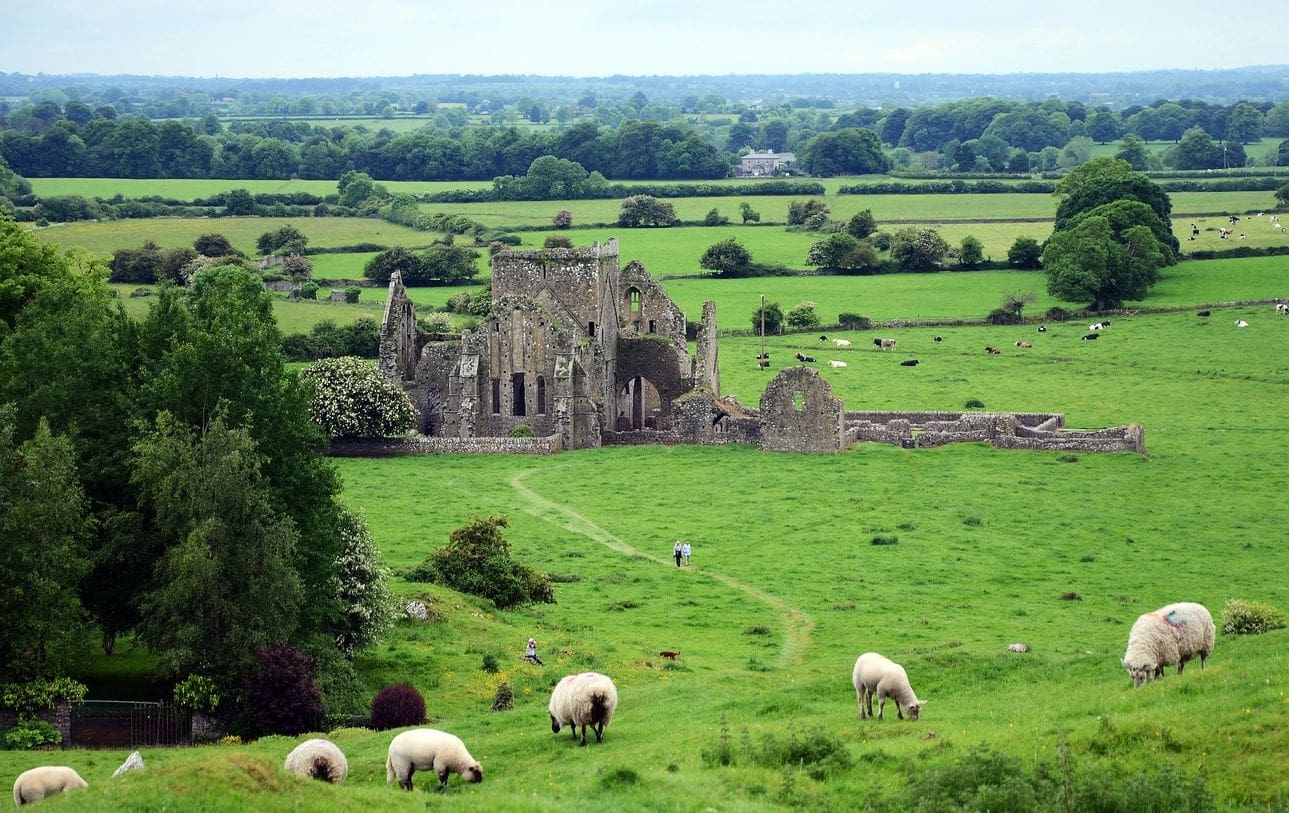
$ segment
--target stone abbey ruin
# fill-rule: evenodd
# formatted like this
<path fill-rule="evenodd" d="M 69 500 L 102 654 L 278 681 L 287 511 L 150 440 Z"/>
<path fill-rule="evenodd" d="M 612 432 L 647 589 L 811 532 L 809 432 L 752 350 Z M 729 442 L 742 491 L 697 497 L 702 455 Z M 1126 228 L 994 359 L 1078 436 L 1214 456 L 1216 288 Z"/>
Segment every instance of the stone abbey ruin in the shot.
<path fill-rule="evenodd" d="M 617 241 L 580 248 L 500 251 L 492 259 L 492 310 L 477 329 L 443 341 L 417 332 L 414 308 L 397 273 L 391 278 L 381 334 L 380 367 L 383 376 L 404 386 L 419 414 L 419 435 L 383 443 L 385 454 L 440 451 L 549 453 L 607 445 L 751 443 L 772 451 L 835 452 L 863 440 L 916 448 L 983 440 L 1001 448 L 1146 452 L 1141 426 L 1084 431 L 1064 429 L 1064 416 L 1056 413 L 946 412 L 847 412 L 819 371 L 803 365 L 783 369 L 767 384 L 757 409 L 721 395 L 715 304 L 706 301 L 697 333 L 697 353 L 688 355 L 685 315 L 637 260 L 620 267 Z M 511 437 L 522 424 L 532 430 L 532 437 Z"/>

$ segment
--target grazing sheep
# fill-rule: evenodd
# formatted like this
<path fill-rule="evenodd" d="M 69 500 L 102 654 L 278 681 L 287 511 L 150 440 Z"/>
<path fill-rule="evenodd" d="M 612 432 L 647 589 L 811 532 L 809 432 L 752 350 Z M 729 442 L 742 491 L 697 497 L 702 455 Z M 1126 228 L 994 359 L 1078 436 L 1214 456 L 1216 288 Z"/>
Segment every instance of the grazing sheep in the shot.
<path fill-rule="evenodd" d="M 586 746 L 586 731 L 588 724 L 595 733 L 597 742 L 602 742 L 603 731 L 612 718 L 618 702 L 616 688 L 611 679 L 594 671 L 564 677 L 553 691 L 548 707 L 553 732 L 558 733 L 563 725 L 571 725 L 573 738 L 578 736 L 577 727 L 581 726 L 581 745 Z"/>
<path fill-rule="evenodd" d="M 1082 339 L 1084 341 L 1091 341 L 1099 339 L 1099 334 L 1095 333 L 1085 335 Z"/>
<path fill-rule="evenodd" d="M 1202 604 L 1187 602 L 1169 604 L 1153 612 L 1141 615 L 1131 628 L 1126 651 L 1122 663 L 1132 679 L 1134 688 L 1163 675 L 1165 666 L 1177 663 L 1177 673 L 1181 675 L 1185 663 L 1196 656 L 1200 657 L 1202 670 L 1214 646 L 1215 628 L 1210 612 Z"/>
<path fill-rule="evenodd" d="M 853 343 L 849 340 L 843 339 L 834 339 L 833 342 L 837 347 L 848 347 Z"/>
<path fill-rule="evenodd" d="M 1044 333 L 1042 332 L 1047 332 L 1047 329 L 1045 325 L 1041 325 L 1037 328 L 1037 332 Z"/>
<path fill-rule="evenodd" d="M 15 782 L 13 792 L 15 805 L 20 807 L 28 803 L 40 800 L 61 792 L 88 787 L 88 783 L 83 780 L 75 770 L 66 766 L 41 766 L 26 771 L 19 776 Z"/>
<path fill-rule="evenodd" d="M 896 340 L 892 339 L 878 338 L 873 340 L 873 344 L 880 349 L 884 350 L 889 349 L 894 349 L 896 346 Z"/>
<path fill-rule="evenodd" d="M 390 743 L 387 759 L 387 782 L 398 780 L 400 786 L 409 791 L 413 789 L 412 778 L 417 770 L 433 770 L 439 778 L 441 788 L 446 787 L 449 774 L 456 773 L 468 782 L 477 783 L 483 780 L 482 767 L 469 753 L 460 739 L 454 735 L 434 729 L 419 728 L 400 733 Z"/>
<path fill-rule="evenodd" d="M 1016 347 L 1025 349 L 1032 348 L 1032 343 L 1022 341 L 1018 341 L 1014 343 Z"/>
<path fill-rule="evenodd" d="M 926 701 L 918 699 L 910 686 L 907 675 L 903 667 L 877 653 L 869 652 L 860 655 L 855 664 L 852 676 L 862 719 L 873 717 L 872 704 L 874 694 L 879 702 L 878 719 L 883 719 L 884 704 L 888 696 L 895 702 L 900 719 L 905 718 L 901 707 L 908 710 L 910 720 L 916 721 Z"/>
<path fill-rule="evenodd" d="M 1235 326 L 1238 328 L 1243 328 L 1248 327 L 1248 323 L 1246 321 L 1237 319 L 1235 322 Z"/>
<path fill-rule="evenodd" d="M 300 744 L 289 753 L 284 762 L 284 770 L 295 775 L 337 784 L 343 781 L 347 777 L 348 767 L 347 761 L 342 751 L 333 743 L 325 739 L 310 739 Z"/>
<path fill-rule="evenodd" d="M 910 367 L 917 366 L 920 362 L 916 359 L 911 359 L 900 362 L 900 366 Z"/>
<path fill-rule="evenodd" d="M 1195 314 L 1199 317 L 1207 317 L 1211 316 L 1211 310 L 1203 310 L 1205 311 L 1200 311 Z"/>
<path fill-rule="evenodd" d="M 837 368 L 844 368 L 848 366 L 847 362 L 835 360 L 830 360 L 827 362 L 830 367 Z"/>

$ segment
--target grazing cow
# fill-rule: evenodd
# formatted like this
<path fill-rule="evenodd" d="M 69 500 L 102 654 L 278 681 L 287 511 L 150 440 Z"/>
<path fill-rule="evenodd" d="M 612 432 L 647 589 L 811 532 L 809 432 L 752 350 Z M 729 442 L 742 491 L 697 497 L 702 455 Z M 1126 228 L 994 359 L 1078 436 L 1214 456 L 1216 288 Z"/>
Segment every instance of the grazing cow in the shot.
<path fill-rule="evenodd" d="M 769 365 L 769 362 L 765 360 L 758 360 L 758 367 L 761 369 L 768 369 Z"/>
<path fill-rule="evenodd" d="M 986 346 L 985 351 L 990 355 L 996 355 L 1001 354 L 1001 350 L 998 349 L 992 346 Z"/>
<path fill-rule="evenodd" d="M 835 360 L 830 360 L 827 362 L 830 367 L 837 368 L 842 368 L 847 367 L 847 362 Z"/>
<path fill-rule="evenodd" d="M 1017 341 L 1015 344 L 1016 347 L 1021 348 L 1032 348 L 1032 344 L 1028 342 L 1021 341 Z"/>
<path fill-rule="evenodd" d="M 674 661 L 679 657 L 680 653 L 676 651 L 661 651 L 659 654 L 660 657 Z"/>
<path fill-rule="evenodd" d="M 1091 325 L 1087 328 L 1091 331 L 1097 331 L 1101 330 L 1105 327 L 1105 323 L 1098 322 Z"/>
<path fill-rule="evenodd" d="M 1207 317 L 1211 316 L 1211 310 L 1203 310 L 1205 311 L 1200 311 L 1195 314 L 1199 317 Z"/>
<path fill-rule="evenodd" d="M 1042 332 L 1047 332 L 1047 329 L 1045 325 L 1041 325 L 1037 328 L 1037 332 L 1044 333 Z"/>
<path fill-rule="evenodd" d="M 1243 320 L 1236 320 L 1234 325 L 1238 328 L 1244 328 L 1248 326 L 1247 322 Z"/>
<path fill-rule="evenodd" d="M 819 341 L 823 342 L 828 340 L 828 337 L 825 335 L 820 335 L 819 337 Z"/>
<path fill-rule="evenodd" d="M 795 353 L 795 358 L 799 361 L 804 362 L 807 357 L 800 352 Z"/>
<path fill-rule="evenodd" d="M 1095 340 L 1099 339 L 1099 334 L 1095 333 L 1091 333 L 1084 336 L 1081 340 L 1088 341 Z"/>
<path fill-rule="evenodd" d="M 933 342 L 938 343 L 942 342 L 942 337 L 938 335 L 937 335 L 933 338 Z"/>
<path fill-rule="evenodd" d="M 879 338 L 873 340 L 874 345 L 883 350 L 890 349 L 894 349 L 896 346 L 896 340 L 890 339 Z"/>
<path fill-rule="evenodd" d="M 768 360 L 770 357 L 768 353 L 761 353 L 763 354 L 758 354 L 757 359 L 760 360 Z"/>
<path fill-rule="evenodd" d="M 1276 311 L 1278 315 L 1289 315 L 1289 304 L 1283 303 L 1276 303 Z"/>
<path fill-rule="evenodd" d="M 849 340 L 841 339 L 834 339 L 833 342 L 838 347 L 848 347 L 853 343 Z"/>
<path fill-rule="evenodd" d="M 916 359 L 911 359 L 900 362 L 900 366 L 910 367 L 917 366 L 920 362 Z"/>

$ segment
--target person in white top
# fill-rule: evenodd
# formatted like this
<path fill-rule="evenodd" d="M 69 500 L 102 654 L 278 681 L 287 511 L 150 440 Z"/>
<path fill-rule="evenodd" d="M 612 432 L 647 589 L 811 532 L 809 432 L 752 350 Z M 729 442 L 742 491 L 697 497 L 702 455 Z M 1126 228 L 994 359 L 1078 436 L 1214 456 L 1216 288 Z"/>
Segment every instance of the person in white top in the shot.
<path fill-rule="evenodd" d="M 530 637 L 527 642 L 524 659 L 537 665 L 544 665 L 544 663 L 537 654 L 537 647 L 535 638 Z"/>
<path fill-rule="evenodd" d="M 682 553 L 683 563 L 687 566 L 690 562 L 691 550 L 691 546 L 689 542 L 685 541 L 682 546 Z"/>

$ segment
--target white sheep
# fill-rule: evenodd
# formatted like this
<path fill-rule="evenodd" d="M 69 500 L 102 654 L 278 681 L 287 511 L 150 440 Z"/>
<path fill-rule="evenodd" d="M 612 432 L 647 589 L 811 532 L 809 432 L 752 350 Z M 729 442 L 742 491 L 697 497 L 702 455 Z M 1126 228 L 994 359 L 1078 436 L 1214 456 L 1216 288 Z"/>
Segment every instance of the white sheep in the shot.
<path fill-rule="evenodd" d="M 848 347 L 852 345 L 852 343 L 850 340 L 840 339 L 834 339 L 834 344 L 838 347 Z"/>
<path fill-rule="evenodd" d="M 19 776 L 15 782 L 13 792 L 15 805 L 20 807 L 25 804 L 36 801 L 61 792 L 88 787 L 88 783 L 72 768 L 65 766 L 41 766 L 26 771 Z"/>
<path fill-rule="evenodd" d="M 446 787 L 449 774 L 456 773 L 468 782 L 477 783 L 483 780 L 482 767 L 469 753 L 461 740 L 453 735 L 439 730 L 422 728 L 402 732 L 390 742 L 387 759 L 387 782 L 397 781 L 406 790 L 413 790 L 412 777 L 417 770 L 433 770 L 439 778 L 441 788 Z"/>
<path fill-rule="evenodd" d="M 828 363 L 829 366 L 835 368 L 844 368 L 848 366 L 847 362 L 835 360 L 829 360 Z"/>
<path fill-rule="evenodd" d="M 577 727 L 581 726 L 581 745 L 586 745 L 586 729 L 589 724 L 595 734 L 598 742 L 602 742 L 603 731 L 615 712 L 618 700 L 616 688 L 611 679 L 602 674 L 591 672 L 565 676 L 554 689 L 548 707 L 553 732 L 558 733 L 563 725 L 571 725 L 573 738 L 578 736 Z"/>
<path fill-rule="evenodd" d="M 1237 319 L 1234 324 L 1238 328 L 1243 328 L 1248 327 L 1247 321 Z"/>
<path fill-rule="evenodd" d="M 883 719 L 884 704 L 887 696 L 895 702 L 900 720 L 904 717 L 901 706 L 909 712 L 909 719 L 915 721 L 919 718 L 920 711 L 927 701 L 918 699 L 910 686 L 907 675 L 902 666 L 877 653 L 868 652 L 860 655 L 855 664 L 852 676 L 862 719 L 873 716 L 872 703 L 875 694 L 879 702 L 878 719 Z"/>
<path fill-rule="evenodd" d="M 1153 679 L 1163 676 L 1165 666 L 1177 664 L 1177 673 L 1181 675 L 1185 663 L 1198 655 L 1203 669 L 1214 645 L 1215 629 L 1211 614 L 1202 604 L 1182 602 L 1168 605 L 1138 618 L 1131 629 L 1127 647 L 1122 663 L 1132 679 L 1135 688 Z"/>
<path fill-rule="evenodd" d="M 288 754 L 284 763 L 284 770 L 295 775 L 324 781 L 336 784 L 341 782 L 347 777 L 348 769 L 347 761 L 342 751 L 333 743 L 325 739 L 309 739 L 299 745 Z"/>

